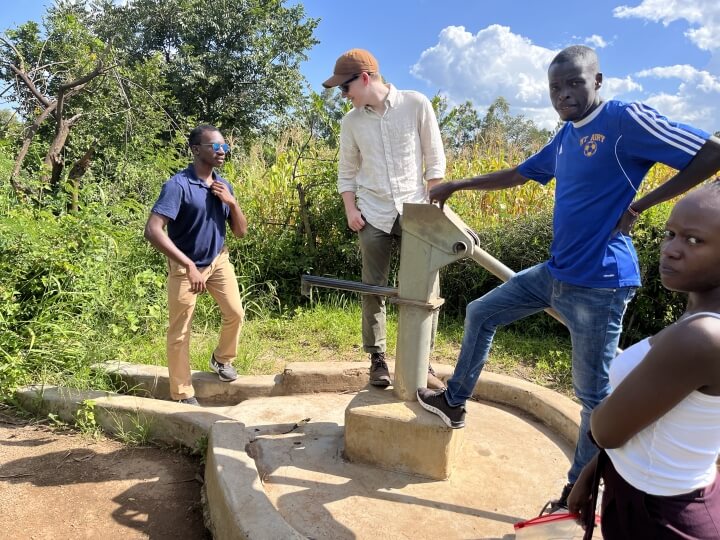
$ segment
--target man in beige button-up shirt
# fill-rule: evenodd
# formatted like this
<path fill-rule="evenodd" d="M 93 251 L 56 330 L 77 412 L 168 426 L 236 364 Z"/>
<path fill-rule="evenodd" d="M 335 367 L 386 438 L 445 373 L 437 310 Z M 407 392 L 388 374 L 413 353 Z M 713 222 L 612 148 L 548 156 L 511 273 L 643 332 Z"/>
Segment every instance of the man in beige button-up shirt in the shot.
<path fill-rule="evenodd" d="M 339 86 L 343 95 L 353 103 L 353 109 L 342 119 L 338 176 L 338 189 L 343 199 L 349 228 L 358 233 L 362 257 L 362 282 L 374 285 L 387 286 L 393 245 L 401 238 L 400 216 L 404 202 L 417 203 L 428 202 L 428 190 L 444 178 L 446 162 L 437 120 L 429 100 L 418 92 L 397 90 L 394 86 L 383 82 L 377 61 L 369 51 L 353 49 L 343 54 L 336 62 L 333 76 L 322 84 L 327 88 Z M 362 329 L 363 347 L 371 358 L 370 383 L 377 386 L 389 386 L 390 378 L 385 360 L 386 342 L 385 300 L 380 296 L 362 295 Z M 429 387 L 442 385 L 430 372 Z"/>

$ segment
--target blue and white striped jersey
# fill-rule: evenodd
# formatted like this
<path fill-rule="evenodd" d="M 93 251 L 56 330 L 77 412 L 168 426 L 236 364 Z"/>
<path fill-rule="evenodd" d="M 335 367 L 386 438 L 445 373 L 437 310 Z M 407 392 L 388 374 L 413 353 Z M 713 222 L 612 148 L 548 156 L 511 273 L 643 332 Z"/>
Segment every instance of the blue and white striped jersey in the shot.
<path fill-rule="evenodd" d="M 635 196 L 645 175 L 654 164 L 660 162 L 679 170 L 685 168 L 711 134 L 684 124 L 672 122 L 647 105 L 611 100 L 603 104 L 580 122 L 567 122 L 546 146 L 519 166 L 519 173 L 544 185 L 555 177 L 554 235 L 548 268 L 556 279 L 580 286 L 599 287 L 640 286 L 640 276 L 636 252 L 629 237 L 618 233 L 612 234 L 614 227 Z"/>

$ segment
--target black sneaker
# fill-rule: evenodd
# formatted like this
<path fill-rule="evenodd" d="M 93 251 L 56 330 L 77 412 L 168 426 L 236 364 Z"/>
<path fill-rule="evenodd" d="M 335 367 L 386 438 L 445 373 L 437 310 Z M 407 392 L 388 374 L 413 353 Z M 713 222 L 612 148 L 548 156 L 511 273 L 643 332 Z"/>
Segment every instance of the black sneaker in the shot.
<path fill-rule="evenodd" d="M 213 354 L 210 361 L 210 367 L 214 372 L 218 374 L 220 381 L 226 382 L 235 381 L 238 377 L 237 371 L 235 369 L 230 363 L 222 364 L 216 361 Z"/>
<path fill-rule="evenodd" d="M 381 387 L 388 387 L 391 383 L 388 367 L 385 358 L 385 352 L 377 352 L 370 355 L 371 364 L 370 371 L 370 385 Z"/>
<path fill-rule="evenodd" d="M 175 401 L 178 403 L 186 404 L 191 405 L 198 406 L 200 405 L 198 401 L 195 397 L 191 397 L 189 398 L 185 398 L 177 400 Z"/>
<path fill-rule="evenodd" d="M 445 395 L 445 389 L 437 390 L 432 390 L 425 388 L 419 388 L 417 391 L 417 397 L 418 401 L 423 408 L 439 416 L 447 426 L 454 429 L 463 428 L 465 425 L 465 419 L 466 411 L 464 406 L 450 406 L 447 402 Z"/>
<path fill-rule="evenodd" d="M 547 514 L 553 514 L 559 512 L 568 512 L 568 498 L 575 484 L 569 483 L 564 486 L 559 499 L 549 501 L 543 508 L 540 515 Z"/>

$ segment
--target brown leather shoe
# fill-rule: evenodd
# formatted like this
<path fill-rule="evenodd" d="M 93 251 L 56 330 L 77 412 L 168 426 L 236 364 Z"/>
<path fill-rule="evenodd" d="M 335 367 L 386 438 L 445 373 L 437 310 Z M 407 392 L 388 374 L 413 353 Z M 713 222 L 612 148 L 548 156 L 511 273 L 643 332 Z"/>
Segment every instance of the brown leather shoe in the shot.
<path fill-rule="evenodd" d="M 370 354 L 371 365 L 369 375 L 370 373 L 370 384 L 374 386 L 383 387 L 388 387 L 391 383 L 388 367 L 385 358 L 385 353 L 380 352 Z"/>

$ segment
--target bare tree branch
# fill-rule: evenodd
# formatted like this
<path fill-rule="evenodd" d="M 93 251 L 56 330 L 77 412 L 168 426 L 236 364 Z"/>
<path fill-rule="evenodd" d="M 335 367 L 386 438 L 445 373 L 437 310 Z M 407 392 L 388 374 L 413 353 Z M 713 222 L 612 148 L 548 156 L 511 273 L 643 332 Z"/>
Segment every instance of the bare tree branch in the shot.
<path fill-rule="evenodd" d="M 9 41 L 1 36 L 0 37 L 0 41 L 10 48 L 11 48 L 18 60 L 21 69 L 24 71 L 24 61 L 23 57 L 18 50 L 14 45 L 14 44 Z"/>
<path fill-rule="evenodd" d="M 26 87 L 40 103 L 46 107 L 51 103 L 37 88 L 33 82 L 28 76 L 27 73 L 15 65 L 9 62 L 1 62 L 8 66 L 24 84 Z"/>
<path fill-rule="evenodd" d="M 299 198 L 299 210 L 309 248 L 312 254 L 316 249 L 316 244 L 310 221 L 309 212 L 305 196 L 307 190 L 299 180 L 296 185 Z M 297 169 L 305 151 L 314 136 L 313 127 L 311 124 L 309 135 L 298 153 L 298 156 L 294 164 L 292 175 L 293 180 L 297 180 Z"/>
<path fill-rule="evenodd" d="M 180 127 L 169 112 L 167 110 L 159 101 L 157 101 L 150 91 L 149 91 L 141 85 L 132 80 L 122 76 L 119 76 L 120 80 L 129 83 L 129 84 L 138 88 L 143 91 L 146 95 L 158 108 L 162 110 L 175 128 L 179 130 Z"/>
<path fill-rule="evenodd" d="M 35 68 L 31 71 L 33 72 L 38 70 L 38 66 L 40 62 L 45 51 L 46 46 L 50 41 L 51 36 L 52 38 L 52 33 L 43 43 L 40 51 L 38 55 L 37 62 Z"/>
<path fill-rule="evenodd" d="M 19 173 L 33 138 L 42 123 L 51 115 L 55 118 L 56 122 L 55 136 L 46 155 L 44 162 L 51 170 L 50 177 L 44 179 L 54 189 L 58 186 L 63 167 L 62 151 L 65 145 L 71 128 L 85 113 L 81 111 L 68 119 L 63 118 L 66 101 L 83 90 L 87 84 L 113 66 L 105 66 L 104 59 L 109 50 L 109 45 L 91 72 L 66 83 L 60 84 L 56 98 L 52 99 L 45 96 L 38 88 L 25 69 L 22 57 L 14 45 L 0 36 L 1 41 L 15 52 L 19 65 L 0 60 L 2 64 L 7 65 L 38 102 L 44 107 L 40 115 L 36 116 L 32 124 L 26 131 L 21 148 L 17 156 L 10 179 L 11 184 L 16 194 L 28 194 L 28 190 L 18 183 Z M 48 82 L 43 77 L 42 82 Z"/>
<path fill-rule="evenodd" d="M 101 56 L 96 66 L 92 71 L 85 75 L 67 83 L 60 84 L 60 91 L 65 92 L 77 86 L 84 85 L 99 75 L 104 71 L 104 62 Z"/>
<path fill-rule="evenodd" d="M 31 70 L 28 71 L 29 74 L 34 74 L 48 69 L 57 66 L 66 64 L 70 64 L 69 63 L 68 61 L 59 61 L 55 62 L 52 62 L 41 66 L 37 66 Z"/>
<path fill-rule="evenodd" d="M 20 198 L 31 194 L 31 190 L 21 185 L 17 179 L 23 162 L 28 151 L 33 138 L 39 127 L 51 114 L 55 108 L 57 102 L 53 102 L 37 116 L 31 125 L 26 131 L 23 138 L 23 143 L 19 152 L 16 157 L 14 167 L 11 173 L 10 182 L 16 195 Z"/>

